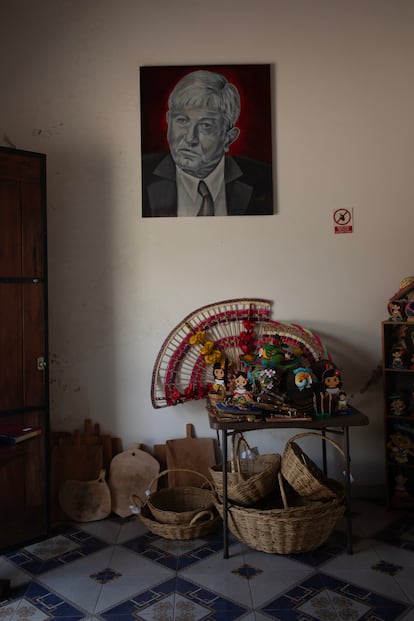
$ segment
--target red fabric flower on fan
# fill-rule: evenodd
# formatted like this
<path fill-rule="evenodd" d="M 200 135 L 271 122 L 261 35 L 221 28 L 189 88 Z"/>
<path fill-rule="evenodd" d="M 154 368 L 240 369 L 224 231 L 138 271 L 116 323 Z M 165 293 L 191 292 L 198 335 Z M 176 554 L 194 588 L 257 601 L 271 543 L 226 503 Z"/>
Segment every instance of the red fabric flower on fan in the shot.
<path fill-rule="evenodd" d="M 193 398 L 194 398 L 194 387 L 192 383 L 190 383 L 185 389 L 184 394 L 186 399 L 189 400 Z"/>
<path fill-rule="evenodd" d="M 252 341 L 252 333 L 246 331 L 242 331 L 239 335 L 239 339 L 241 343 L 246 344 Z"/>
<path fill-rule="evenodd" d="M 251 329 L 250 330 L 242 331 L 239 335 L 239 345 L 243 353 L 246 354 L 254 349 L 254 334 Z M 244 324 L 250 323 L 252 322 L 244 322 Z"/>
<path fill-rule="evenodd" d="M 254 329 L 255 325 L 255 323 L 251 321 L 243 321 L 243 326 L 247 331 L 251 331 Z"/>
<path fill-rule="evenodd" d="M 171 391 L 172 392 L 168 391 L 168 395 L 167 393 L 166 397 L 168 405 L 175 405 L 182 402 L 183 395 L 182 395 L 175 386 Z"/>

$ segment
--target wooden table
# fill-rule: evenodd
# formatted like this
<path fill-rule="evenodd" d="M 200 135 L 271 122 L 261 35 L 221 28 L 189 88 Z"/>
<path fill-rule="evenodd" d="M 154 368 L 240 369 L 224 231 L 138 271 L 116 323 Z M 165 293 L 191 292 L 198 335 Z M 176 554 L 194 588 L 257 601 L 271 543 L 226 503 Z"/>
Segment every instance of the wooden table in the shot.
<path fill-rule="evenodd" d="M 228 558 L 228 520 L 227 509 L 228 505 L 227 488 L 227 469 L 224 465 L 228 463 L 228 452 L 227 445 L 228 437 L 234 433 L 268 429 L 285 429 L 289 428 L 306 429 L 320 431 L 322 435 L 329 433 L 343 436 L 344 441 L 345 465 L 345 489 L 346 507 L 345 516 L 346 520 L 347 548 L 348 554 L 352 554 L 352 528 L 350 454 L 349 427 L 369 425 L 369 418 L 351 406 L 349 414 L 322 418 L 317 418 L 307 421 L 286 417 L 286 420 L 252 422 L 235 420 L 221 420 L 215 414 L 215 407 L 208 402 L 207 409 L 211 428 L 221 432 L 221 437 L 223 469 L 223 532 L 224 558 Z M 326 442 L 322 442 L 323 469 L 327 473 Z"/>

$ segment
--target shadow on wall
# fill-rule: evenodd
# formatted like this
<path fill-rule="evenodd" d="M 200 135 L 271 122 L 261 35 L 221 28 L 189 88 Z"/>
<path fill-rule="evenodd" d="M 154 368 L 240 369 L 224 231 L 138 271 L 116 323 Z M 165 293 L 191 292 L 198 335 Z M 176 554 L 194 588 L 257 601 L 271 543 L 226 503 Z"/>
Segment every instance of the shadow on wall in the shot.
<path fill-rule="evenodd" d="M 81 428 L 85 418 L 92 418 L 103 425 L 109 433 L 117 434 L 117 420 L 108 418 L 116 411 L 117 376 L 116 325 L 117 302 L 114 282 L 116 277 L 113 234 L 116 215 L 112 176 L 113 164 L 108 150 L 88 142 L 80 148 L 72 147 L 70 151 L 52 148 L 47 156 L 49 291 L 51 428 L 56 430 Z"/>
<path fill-rule="evenodd" d="M 350 342 L 339 338 L 326 330 L 326 324 L 324 324 L 324 330 L 320 329 L 316 326 L 312 325 L 312 330 L 321 340 L 326 347 L 333 361 L 341 371 L 341 376 L 343 383 L 343 388 L 353 400 L 358 399 L 372 389 L 373 386 L 381 383 L 381 360 L 373 360 L 369 353 L 350 344 Z M 354 334 L 353 343 L 356 340 Z M 355 407 L 359 406 L 354 402 Z"/>

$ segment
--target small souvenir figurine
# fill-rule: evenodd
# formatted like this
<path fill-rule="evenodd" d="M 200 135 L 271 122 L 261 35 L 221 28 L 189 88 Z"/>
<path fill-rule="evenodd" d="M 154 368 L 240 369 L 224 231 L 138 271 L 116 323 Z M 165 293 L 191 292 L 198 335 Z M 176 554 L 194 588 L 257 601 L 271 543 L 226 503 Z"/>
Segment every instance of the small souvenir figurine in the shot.
<path fill-rule="evenodd" d="M 404 416 L 406 411 L 406 405 L 400 394 L 396 394 L 389 397 L 390 403 L 390 416 Z"/>
<path fill-rule="evenodd" d="M 407 338 L 408 327 L 406 323 L 402 323 L 393 327 L 392 333 L 393 347 L 398 347 L 405 350 L 407 349 L 407 343 L 406 336 Z"/>
<path fill-rule="evenodd" d="M 389 321 L 405 321 L 404 307 L 407 300 L 396 300 L 394 301 L 390 301 L 387 306 L 389 314 Z"/>
<path fill-rule="evenodd" d="M 342 386 L 341 375 L 340 371 L 332 361 L 326 359 L 322 359 L 312 364 L 311 368 L 315 379 L 313 401 L 313 409 L 317 417 L 331 416 L 336 409 L 337 398 L 339 391 Z"/>
<path fill-rule="evenodd" d="M 346 392 L 342 391 L 339 391 L 337 395 L 336 410 L 337 414 L 345 414 L 350 413 L 350 409 L 348 405 L 347 397 Z"/>
<path fill-rule="evenodd" d="M 391 368 L 405 368 L 405 359 L 404 361 L 406 351 L 405 349 L 398 345 L 396 345 L 392 348 L 391 353 Z"/>
<path fill-rule="evenodd" d="M 301 391 L 302 391 L 311 387 L 313 382 L 312 377 L 312 373 L 310 369 L 302 367 L 293 370 L 295 381 L 295 386 Z"/>
<path fill-rule="evenodd" d="M 246 372 L 240 371 L 235 375 L 233 394 L 233 402 L 240 405 L 246 405 L 253 402 L 253 398 L 251 392 L 249 391 L 250 387 L 250 383 Z"/>
<path fill-rule="evenodd" d="M 392 498 L 392 504 L 394 508 L 406 509 L 413 508 L 414 504 L 414 499 L 408 491 L 407 492 L 406 486 L 408 479 L 403 473 L 396 475 L 395 480 L 394 492 Z"/>
<path fill-rule="evenodd" d="M 328 394 L 332 394 L 333 395 L 338 394 L 339 390 L 342 386 L 341 376 L 339 370 L 335 368 L 330 368 L 325 371 L 322 375 L 323 390 Z"/>
<path fill-rule="evenodd" d="M 226 393 L 226 377 L 225 364 L 218 362 L 213 364 L 213 375 L 214 381 L 212 389 L 214 392 L 221 393 Z"/>
<path fill-rule="evenodd" d="M 399 464 L 407 464 L 410 457 L 414 457 L 414 445 L 408 435 L 399 431 L 397 431 L 389 436 L 389 440 L 386 447 L 390 449 L 390 456 L 393 461 Z"/>
<path fill-rule="evenodd" d="M 313 372 L 310 368 L 302 366 L 296 366 L 298 367 L 288 370 L 284 375 L 282 383 L 285 387 L 285 397 L 291 406 L 302 412 L 312 412 L 313 407 L 314 385 L 315 376 Z"/>
<path fill-rule="evenodd" d="M 262 366 L 267 366 L 271 367 L 282 366 L 285 361 L 285 352 L 283 348 L 282 343 L 277 344 L 269 343 L 265 343 L 259 352 L 260 359 L 259 362 Z"/>
<path fill-rule="evenodd" d="M 257 365 L 268 368 L 278 368 L 285 370 L 292 368 L 298 364 L 299 358 L 301 352 L 299 349 L 289 350 L 289 346 L 282 341 L 279 337 L 273 336 L 271 341 L 266 341 L 259 349 L 257 355 L 253 356 L 250 354 L 244 354 L 240 356 L 240 360 L 250 365 Z"/>

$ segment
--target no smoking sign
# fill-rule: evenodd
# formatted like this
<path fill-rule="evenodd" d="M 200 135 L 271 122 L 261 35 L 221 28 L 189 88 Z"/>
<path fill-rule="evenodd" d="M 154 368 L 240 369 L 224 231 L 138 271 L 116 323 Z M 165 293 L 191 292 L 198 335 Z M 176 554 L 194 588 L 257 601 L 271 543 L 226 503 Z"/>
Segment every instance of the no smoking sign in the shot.
<path fill-rule="evenodd" d="M 338 234 L 353 233 L 353 208 L 341 208 L 333 210 L 333 215 L 334 233 Z"/>

